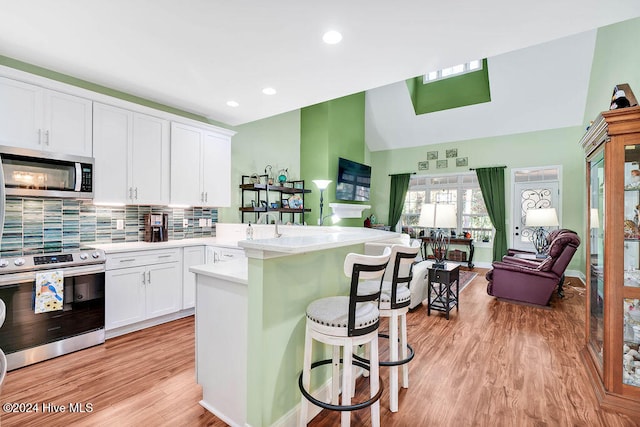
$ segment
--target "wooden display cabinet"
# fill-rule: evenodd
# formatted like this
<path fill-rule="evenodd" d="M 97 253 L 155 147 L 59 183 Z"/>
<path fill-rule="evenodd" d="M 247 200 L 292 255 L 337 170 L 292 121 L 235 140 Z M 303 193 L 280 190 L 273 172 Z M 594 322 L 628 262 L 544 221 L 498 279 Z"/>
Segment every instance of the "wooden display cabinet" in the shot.
<path fill-rule="evenodd" d="M 638 217 L 640 213 L 640 106 L 604 112 L 598 116 L 581 141 L 586 157 L 587 185 L 587 232 L 586 244 L 587 262 L 586 345 L 582 352 L 594 389 L 602 407 L 640 417 L 640 221 Z"/>

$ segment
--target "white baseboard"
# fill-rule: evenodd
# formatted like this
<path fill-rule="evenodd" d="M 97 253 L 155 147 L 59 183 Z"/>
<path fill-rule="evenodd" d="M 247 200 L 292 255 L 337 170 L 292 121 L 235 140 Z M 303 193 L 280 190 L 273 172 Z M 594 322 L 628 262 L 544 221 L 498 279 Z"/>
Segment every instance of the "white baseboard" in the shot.
<path fill-rule="evenodd" d="M 274 423 L 271 427 L 298 427 L 298 422 L 300 407 L 300 402 L 298 404 Z M 312 394 L 317 399 L 324 402 L 329 402 L 331 394 L 331 378 L 324 385 L 316 390 Z M 309 422 L 322 411 L 322 408 L 312 404 L 308 405 L 309 415 L 308 422 Z"/>
<path fill-rule="evenodd" d="M 185 310 L 161 316 L 118 328 L 107 330 L 105 332 L 105 338 L 109 339 L 126 334 L 162 324 L 175 320 L 193 315 L 195 311 L 194 307 Z"/>
<path fill-rule="evenodd" d="M 492 263 L 490 262 L 484 262 L 480 261 L 482 262 L 474 262 L 474 268 L 476 267 L 490 269 L 492 268 Z"/>
<path fill-rule="evenodd" d="M 565 275 L 566 276 L 571 277 L 575 277 L 579 279 L 584 283 L 582 284 L 586 284 L 586 278 L 583 272 L 578 270 L 566 270 Z"/>
<path fill-rule="evenodd" d="M 244 426 L 240 424 L 237 424 L 232 420 L 224 415 L 225 414 L 202 399 L 199 404 L 218 418 L 227 424 L 232 427 L 249 427 L 249 423 L 244 423 Z"/>

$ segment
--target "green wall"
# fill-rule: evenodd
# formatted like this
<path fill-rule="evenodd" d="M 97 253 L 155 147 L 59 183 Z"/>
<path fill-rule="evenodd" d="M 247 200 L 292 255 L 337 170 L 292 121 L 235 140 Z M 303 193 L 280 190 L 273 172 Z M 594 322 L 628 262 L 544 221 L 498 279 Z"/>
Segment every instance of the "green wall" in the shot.
<path fill-rule="evenodd" d="M 416 115 L 487 102 L 491 102 L 488 65 L 487 60 L 483 58 L 483 68 L 480 70 L 424 84 L 422 75 L 408 80 L 406 82 Z"/>
<path fill-rule="evenodd" d="M 241 215 L 238 209 L 242 203 L 240 185 L 242 175 L 263 174 L 267 165 L 271 165 L 274 177 L 281 168 L 287 168 L 289 179 L 300 179 L 300 110 L 289 112 L 232 128 L 238 133 L 233 137 L 231 147 L 232 151 L 231 184 L 231 207 L 218 209 L 218 222 L 237 223 L 241 222 Z M 245 221 L 255 222 L 254 216 L 246 214 Z M 251 195 L 247 193 L 244 204 L 250 203 Z M 305 203 L 307 203 L 307 197 L 312 200 L 313 194 L 305 195 Z M 286 215 L 282 218 L 285 223 L 291 219 Z M 295 221 L 300 221 L 300 216 L 296 214 Z M 305 184 L 310 188 L 310 184 Z"/>
<path fill-rule="evenodd" d="M 563 227 L 575 230 L 582 236 L 584 227 L 585 183 L 583 167 L 584 162 L 581 149 L 578 144 L 582 131 L 581 127 L 572 127 L 521 134 L 429 145 L 420 147 L 372 152 L 372 205 L 381 222 L 386 223 L 388 212 L 388 198 L 390 183 L 389 174 L 411 172 L 418 172 L 418 161 L 427 160 L 427 151 L 438 151 L 441 158 L 447 148 L 457 148 L 459 157 L 468 157 L 468 167 L 457 167 L 451 161 L 448 168 L 426 171 L 425 175 L 446 174 L 468 172 L 470 168 L 505 165 L 505 182 L 508 225 L 511 223 L 511 168 L 518 168 L 557 165 L 562 165 L 562 204 L 561 223 Z M 474 261 L 491 263 L 492 255 L 491 248 L 477 244 Z M 580 249 L 569 268 L 584 271 L 584 254 Z"/>
<path fill-rule="evenodd" d="M 603 27 L 598 30 L 589 86 L 587 101 L 584 118 L 584 128 L 601 112 L 609 109 L 614 86 L 621 83 L 628 83 L 633 91 L 636 97 L 640 102 L 640 50 L 637 45 L 640 38 L 640 17 L 609 26 Z"/>
<path fill-rule="evenodd" d="M 349 281 L 343 271 L 344 259 L 349 252 L 363 253 L 364 245 L 360 244 L 270 259 L 249 258 L 248 312 L 247 425 L 255 427 L 270 426 L 283 417 L 300 402 L 300 393 L 297 385 L 303 362 L 306 310 L 309 303 L 323 297 L 349 294 Z M 313 360 L 320 360 L 330 356 L 325 346 L 315 343 Z M 330 370 L 314 370 L 312 389 L 323 383 L 323 378 Z M 320 270 L 323 274 L 309 274 Z"/>
<path fill-rule="evenodd" d="M 303 108 L 301 112 L 300 167 L 307 186 L 315 192 L 304 200 L 306 204 L 313 211 L 306 215 L 307 223 L 311 225 L 317 224 L 319 216 L 319 192 L 311 182 L 315 179 L 329 179 L 333 181 L 324 193 L 324 216 L 332 213 L 329 203 L 342 203 L 335 199 L 336 180 L 338 171 L 338 158 L 341 157 L 361 163 L 365 162 L 366 155 L 364 129 L 365 105 L 365 93 L 363 92 Z M 339 226 L 362 226 L 364 218 L 360 219 L 344 219 L 340 221 Z M 331 225 L 331 220 L 327 217 L 324 224 Z M 368 211 L 364 211 L 363 217 L 368 215 Z M 360 202 L 341 202 L 343 203 L 358 203 Z"/>

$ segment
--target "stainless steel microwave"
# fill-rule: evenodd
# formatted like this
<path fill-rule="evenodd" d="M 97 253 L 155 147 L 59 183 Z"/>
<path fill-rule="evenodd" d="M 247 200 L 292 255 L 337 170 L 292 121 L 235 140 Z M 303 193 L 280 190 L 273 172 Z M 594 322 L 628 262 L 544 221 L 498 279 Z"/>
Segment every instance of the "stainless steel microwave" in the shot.
<path fill-rule="evenodd" d="M 0 192 L 4 191 L 4 195 L 11 196 L 20 196 L 89 199 L 93 198 L 93 182 L 94 158 L 51 153 L 12 147 L 0 146 Z"/>

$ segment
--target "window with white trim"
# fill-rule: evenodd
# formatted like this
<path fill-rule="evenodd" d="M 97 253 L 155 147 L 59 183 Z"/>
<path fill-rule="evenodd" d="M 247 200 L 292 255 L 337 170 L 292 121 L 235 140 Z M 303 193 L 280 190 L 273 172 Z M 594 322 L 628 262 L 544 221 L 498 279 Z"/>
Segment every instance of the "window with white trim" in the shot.
<path fill-rule="evenodd" d="M 418 224 L 421 208 L 424 203 L 443 203 L 455 205 L 456 207 L 458 225 L 456 230 L 456 236 L 468 231 L 475 242 L 491 242 L 495 232 L 489 217 L 475 172 L 462 174 L 436 176 L 416 175 L 411 177 L 401 218 L 402 226 L 413 235 L 418 235 L 422 229 Z"/>
<path fill-rule="evenodd" d="M 430 72 L 424 75 L 423 80 L 424 84 L 444 79 L 455 76 L 464 74 L 470 72 L 481 70 L 483 67 L 483 60 L 473 60 L 468 62 Z"/>

